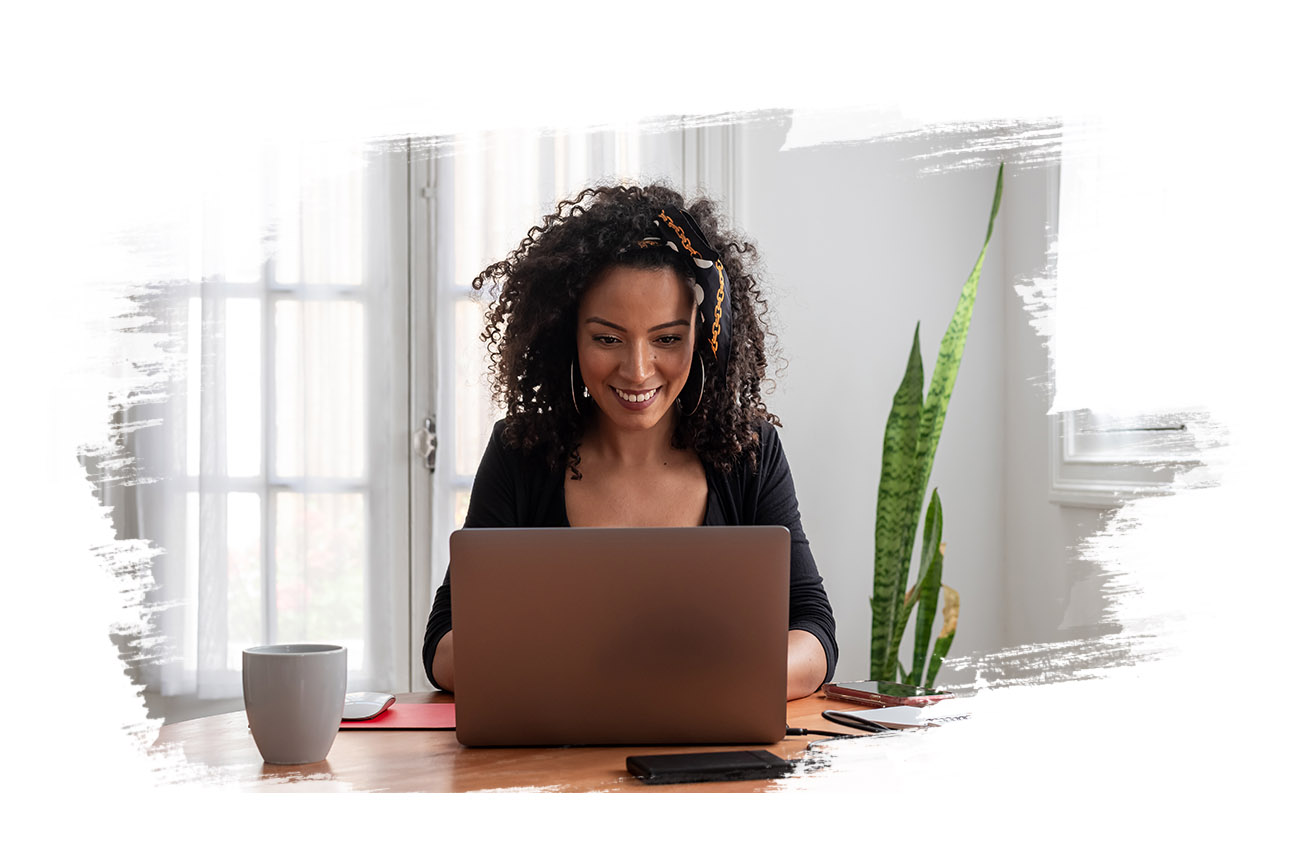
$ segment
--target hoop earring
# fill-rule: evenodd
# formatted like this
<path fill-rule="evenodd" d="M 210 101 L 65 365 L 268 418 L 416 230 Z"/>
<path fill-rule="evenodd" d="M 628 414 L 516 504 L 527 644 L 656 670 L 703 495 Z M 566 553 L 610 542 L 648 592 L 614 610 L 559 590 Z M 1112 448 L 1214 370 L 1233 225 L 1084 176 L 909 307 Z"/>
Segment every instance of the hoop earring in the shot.
<path fill-rule="evenodd" d="M 571 359 L 570 374 L 571 397 L 575 411 L 581 417 L 582 411 L 579 405 L 576 397 L 575 368 L 574 362 Z M 584 397 L 588 397 L 588 392 L 584 384 Z"/>
<path fill-rule="evenodd" d="M 701 404 L 705 385 L 704 378 L 704 365 L 702 357 L 698 351 L 695 354 L 695 358 L 699 360 L 700 374 L 700 384 L 696 402 L 692 408 L 688 411 L 685 410 L 684 405 L 681 405 L 684 415 L 689 416 L 693 416 Z M 694 360 L 692 366 L 692 374 L 694 370 Z M 681 401 L 680 395 L 678 400 L 680 405 Z"/>

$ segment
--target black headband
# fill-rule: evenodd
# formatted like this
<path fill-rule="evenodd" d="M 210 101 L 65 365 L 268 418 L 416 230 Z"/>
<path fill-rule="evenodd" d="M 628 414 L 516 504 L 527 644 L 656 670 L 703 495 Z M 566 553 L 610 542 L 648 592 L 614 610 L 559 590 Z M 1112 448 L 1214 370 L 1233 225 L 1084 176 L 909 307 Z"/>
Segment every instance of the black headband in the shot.
<path fill-rule="evenodd" d="M 705 325 L 707 344 L 711 349 L 719 370 L 725 372 L 728 359 L 732 332 L 731 297 L 729 280 L 719 254 L 708 244 L 694 219 L 686 212 L 671 206 L 665 206 L 657 213 L 654 225 L 660 236 L 647 237 L 637 244 L 641 247 L 664 245 L 685 257 L 694 276 L 690 286 Z"/>

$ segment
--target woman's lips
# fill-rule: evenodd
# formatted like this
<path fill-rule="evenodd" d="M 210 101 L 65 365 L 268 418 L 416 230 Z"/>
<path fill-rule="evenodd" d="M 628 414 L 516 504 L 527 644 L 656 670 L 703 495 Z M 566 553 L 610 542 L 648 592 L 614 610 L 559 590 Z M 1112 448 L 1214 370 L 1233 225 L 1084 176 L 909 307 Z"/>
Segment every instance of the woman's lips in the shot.
<path fill-rule="evenodd" d="M 654 403 L 661 388 L 633 391 L 625 391 L 610 387 L 621 406 L 632 411 L 640 411 L 644 410 Z"/>

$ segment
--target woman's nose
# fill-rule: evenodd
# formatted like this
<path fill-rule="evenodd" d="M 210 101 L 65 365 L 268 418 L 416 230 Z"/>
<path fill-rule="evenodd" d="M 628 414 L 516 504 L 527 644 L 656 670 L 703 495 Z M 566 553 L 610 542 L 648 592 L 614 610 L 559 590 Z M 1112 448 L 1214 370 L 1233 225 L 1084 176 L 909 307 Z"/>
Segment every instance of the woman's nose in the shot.
<path fill-rule="evenodd" d="M 636 342 L 629 344 L 624 361 L 624 376 L 633 384 L 639 384 L 650 378 L 653 372 L 653 358 L 651 349 L 645 345 Z"/>

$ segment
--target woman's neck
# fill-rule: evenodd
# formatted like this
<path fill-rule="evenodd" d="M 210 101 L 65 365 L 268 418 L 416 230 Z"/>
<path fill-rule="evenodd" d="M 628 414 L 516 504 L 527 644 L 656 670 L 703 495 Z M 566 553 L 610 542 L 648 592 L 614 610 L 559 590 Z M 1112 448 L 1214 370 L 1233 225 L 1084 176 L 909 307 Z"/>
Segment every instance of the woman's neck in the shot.
<path fill-rule="evenodd" d="M 580 453 L 611 464 L 628 467 L 663 464 L 671 458 L 673 453 L 672 436 L 675 426 L 675 412 L 670 412 L 653 428 L 642 430 L 630 430 L 617 427 L 609 423 L 608 419 L 598 413 L 589 426 L 580 446 Z"/>

